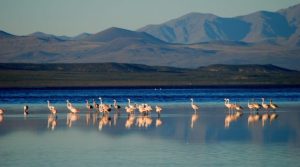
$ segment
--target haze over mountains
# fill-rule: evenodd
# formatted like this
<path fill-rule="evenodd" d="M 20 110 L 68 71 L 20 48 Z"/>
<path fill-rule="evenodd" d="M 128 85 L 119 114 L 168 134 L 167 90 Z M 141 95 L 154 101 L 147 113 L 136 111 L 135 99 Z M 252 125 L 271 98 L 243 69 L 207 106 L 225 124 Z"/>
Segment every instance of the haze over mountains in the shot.
<path fill-rule="evenodd" d="M 148 25 L 138 30 L 141 31 L 146 32 L 164 41 L 174 43 L 182 43 L 187 44 L 219 40 L 224 41 L 263 42 L 269 41 L 275 43 L 286 44 L 300 46 L 299 36 L 300 34 L 300 4 L 289 8 L 280 10 L 277 12 L 260 11 L 243 16 L 239 16 L 231 18 L 224 18 L 212 14 L 194 13 L 190 13 L 181 17 L 166 22 L 158 25 Z M 293 40 L 294 38 L 298 38 L 298 40 Z"/>
<path fill-rule="evenodd" d="M 84 33 L 74 37 L 58 36 L 38 32 L 25 36 L 16 36 L 0 30 L 0 63 L 91 63 L 110 62 L 142 64 L 160 66 L 170 66 L 177 67 L 194 68 L 211 64 L 272 64 L 287 68 L 300 70 L 300 19 L 300 4 L 292 7 L 274 12 L 259 11 L 248 15 L 231 18 L 223 18 L 211 14 L 191 13 L 181 17 L 159 25 L 149 25 L 136 31 L 132 31 L 114 27 L 108 29 L 95 34 Z"/>

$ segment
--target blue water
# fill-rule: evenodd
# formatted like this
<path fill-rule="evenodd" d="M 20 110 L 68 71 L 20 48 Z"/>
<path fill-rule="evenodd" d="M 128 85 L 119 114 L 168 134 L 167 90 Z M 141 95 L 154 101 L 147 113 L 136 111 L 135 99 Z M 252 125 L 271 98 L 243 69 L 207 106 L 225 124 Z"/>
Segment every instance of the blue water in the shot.
<path fill-rule="evenodd" d="M 101 97 L 110 103 L 113 99 L 117 99 L 119 103 L 127 102 L 127 97 L 137 102 L 161 102 L 165 103 L 186 102 L 192 97 L 197 101 L 202 102 L 223 102 L 223 98 L 229 98 L 233 101 L 244 102 L 250 99 L 257 99 L 259 102 L 262 97 L 267 99 L 271 98 L 284 102 L 296 102 L 300 101 L 300 88 L 298 87 L 291 88 L 287 87 L 259 87 L 241 88 L 237 87 L 238 88 L 173 88 L 124 88 L 120 89 L 116 88 L 79 88 L 69 89 L 65 88 L 55 89 L 46 89 L 48 88 L 40 89 L 0 89 L 0 104 L 7 103 L 11 103 L 15 104 L 22 103 L 43 103 L 50 100 L 56 103 L 65 103 L 66 99 L 71 100 L 76 103 L 81 103 L 86 99 L 93 99 L 98 100 L 98 97 Z"/>
<path fill-rule="evenodd" d="M 0 166 L 127 166 L 298 166 L 300 155 L 300 88 L 281 87 L 277 88 L 273 87 L 265 88 L 252 87 L 252 88 L 162 88 L 139 88 L 105 89 L 101 88 L 47 89 L 0 89 L 0 108 L 4 108 L 8 111 L 0 117 Z M 147 103 L 153 106 L 158 105 L 164 107 L 160 119 L 154 111 L 147 119 L 153 121 L 148 126 L 138 127 L 137 118 L 147 118 L 135 113 L 134 122 L 130 127 L 126 127 L 128 116 L 124 112 L 124 107 L 127 103 L 128 97 L 136 104 Z M 97 99 L 101 96 L 105 103 L 112 104 L 112 100 L 116 99 L 122 107 L 121 115 L 117 115 L 114 111 L 110 113 L 111 123 L 100 127 L 101 115 L 93 123 L 93 112 L 89 113 L 85 106 L 84 99 Z M 247 109 L 246 104 L 253 99 L 257 102 L 261 102 L 260 97 L 271 99 L 281 108 L 268 114 L 276 113 L 278 117 L 273 120 L 268 119 L 263 123 L 262 119 L 248 123 L 248 119 L 251 115 Z M 243 115 L 226 126 L 225 119 L 228 114 L 224 106 L 224 98 L 230 98 L 232 102 L 237 102 L 245 108 Z M 57 107 L 58 113 L 55 127 L 47 126 L 50 114 L 46 104 L 46 100 L 51 100 L 52 104 Z M 69 114 L 65 105 L 66 98 L 70 100 L 80 111 L 70 126 L 67 122 Z M 195 114 L 190 105 L 191 96 L 199 106 L 201 110 Z M 23 104 L 29 105 L 30 113 L 27 117 L 23 116 Z M 259 114 L 266 114 L 262 109 Z M 197 119 L 191 121 L 196 115 Z M 156 122 L 162 122 L 158 126 Z"/>

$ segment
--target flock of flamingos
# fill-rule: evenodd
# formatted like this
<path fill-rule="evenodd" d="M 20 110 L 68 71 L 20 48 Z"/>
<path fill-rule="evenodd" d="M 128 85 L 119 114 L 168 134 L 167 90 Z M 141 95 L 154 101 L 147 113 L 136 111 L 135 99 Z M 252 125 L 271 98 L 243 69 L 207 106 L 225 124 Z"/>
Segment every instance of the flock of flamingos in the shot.
<path fill-rule="evenodd" d="M 86 102 L 86 107 L 88 111 L 85 116 L 86 116 L 86 123 L 88 124 L 92 121 L 94 125 L 97 122 L 100 131 L 104 126 L 112 124 L 112 120 L 110 114 L 114 109 L 113 120 L 113 124 L 116 125 L 117 120 L 121 113 L 121 106 L 117 104 L 117 100 L 112 100 L 114 101 L 113 105 L 103 103 L 102 99 L 103 98 L 99 97 L 100 103 L 98 104 L 93 98 L 93 102 L 91 105 L 87 99 Z M 131 128 L 134 124 L 139 127 L 149 127 L 152 123 L 151 113 L 153 109 L 151 105 L 147 104 L 132 104 L 130 99 L 128 99 L 128 103 L 124 109 L 128 116 L 125 125 L 126 128 Z M 279 116 L 275 112 L 279 105 L 274 104 L 270 98 L 269 104 L 265 103 L 265 99 L 263 97 L 261 104 L 253 102 L 251 104 L 249 101 L 247 106 L 250 112 L 248 118 L 248 125 L 252 124 L 259 121 L 261 118 L 262 122 L 262 126 L 264 126 L 266 121 L 270 118 L 270 123 Z M 238 120 L 242 116 L 244 108 L 240 105 L 236 103 L 230 103 L 230 99 L 226 98 L 224 100 L 224 104 L 227 109 L 227 112 L 224 123 L 225 128 L 229 127 L 231 122 Z M 68 127 L 71 127 L 73 122 L 77 121 L 79 118 L 79 109 L 74 106 L 68 99 L 66 102 L 67 109 L 70 111 L 67 115 L 67 121 L 66 123 Z M 49 114 L 48 119 L 48 128 L 54 130 L 57 123 L 57 109 L 48 101 L 48 108 L 51 114 Z M 191 128 L 193 128 L 195 123 L 199 118 L 199 112 L 200 106 L 194 103 L 193 97 L 191 100 L 191 108 L 195 111 L 191 118 Z M 157 114 L 157 117 L 155 125 L 157 127 L 162 125 L 162 121 L 160 117 L 162 110 L 163 110 L 161 106 L 156 105 L 155 110 Z M 23 108 L 24 117 L 26 118 L 29 114 L 29 106 L 25 105 Z M 3 120 L 3 116 L 6 110 L 0 108 L 0 124 Z M 136 109 L 139 113 L 139 116 L 135 116 Z M 261 114 L 259 114 L 259 110 L 265 110 L 265 112 L 261 111 Z"/>

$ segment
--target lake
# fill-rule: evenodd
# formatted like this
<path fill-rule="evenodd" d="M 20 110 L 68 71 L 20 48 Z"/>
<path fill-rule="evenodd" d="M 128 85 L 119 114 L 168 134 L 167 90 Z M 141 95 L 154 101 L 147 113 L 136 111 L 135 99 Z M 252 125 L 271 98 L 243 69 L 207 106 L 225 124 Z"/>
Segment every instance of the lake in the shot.
<path fill-rule="evenodd" d="M 156 88 L 50 88 L 28 89 L 0 89 L 0 108 L 6 108 L 5 114 L 0 116 L 0 166 L 52 166 L 180 166 L 298 166 L 300 156 L 300 87 L 210 87 L 188 88 Z M 91 104 L 93 98 L 99 103 L 99 97 L 103 99 L 103 103 L 112 104 L 115 98 L 121 107 L 121 114 L 117 114 L 113 109 L 108 118 L 95 114 L 94 110 L 90 111 L 84 106 L 87 98 Z M 140 116 L 137 110 L 134 115 L 129 116 L 123 111 L 129 97 L 133 104 L 148 103 L 154 110 L 156 104 L 163 108 L 160 118 L 153 110 L 149 116 Z M 267 113 L 262 109 L 258 111 L 259 119 L 249 119 L 257 114 L 249 112 L 247 105 L 248 101 L 260 103 L 263 96 L 268 104 L 270 99 L 280 107 L 275 111 L 269 111 L 267 120 L 261 116 Z M 243 115 L 237 116 L 229 115 L 227 109 L 224 105 L 224 98 L 229 98 L 232 103 L 237 103 L 244 107 Z M 66 106 L 67 99 L 80 110 L 79 114 L 71 115 Z M 58 114 L 54 116 L 50 114 L 47 105 L 47 99 L 57 108 Z M 200 110 L 195 113 L 191 107 L 190 98 L 193 98 L 195 103 L 200 106 Z M 28 105 L 30 114 L 24 118 L 23 111 L 23 105 Z"/>

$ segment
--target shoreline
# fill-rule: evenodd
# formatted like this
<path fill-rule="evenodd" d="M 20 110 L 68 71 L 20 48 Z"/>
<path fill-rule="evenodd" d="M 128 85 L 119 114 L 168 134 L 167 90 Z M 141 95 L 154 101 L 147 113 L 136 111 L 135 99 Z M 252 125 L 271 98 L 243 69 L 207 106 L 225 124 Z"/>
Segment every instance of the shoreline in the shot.
<path fill-rule="evenodd" d="M 58 90 L 62 89 L 128 89 L 132 88 L 137 89 L 154 89 L 158 90 L 163 89 L 188 89 L 211 88 L 222 89 L 233 88 L 250 89 L 254 88 L 256 89 L 277 88 L 300 88 L 300 84 L 243 84 L 237 85 L 239 84 L 235 84 L 233 85 L 230 84 L 226 85 L 126 85 L 116 86 L 112 85 L 100 86 L 21 86 L 13 87 L 15 86 L 10 87 L 6 87 L 0 86 L 0 90 L 18 89 L 22 90 L 23 89 L 38 89 L 42 90 L 47 89 L 54 89 Z"/>

